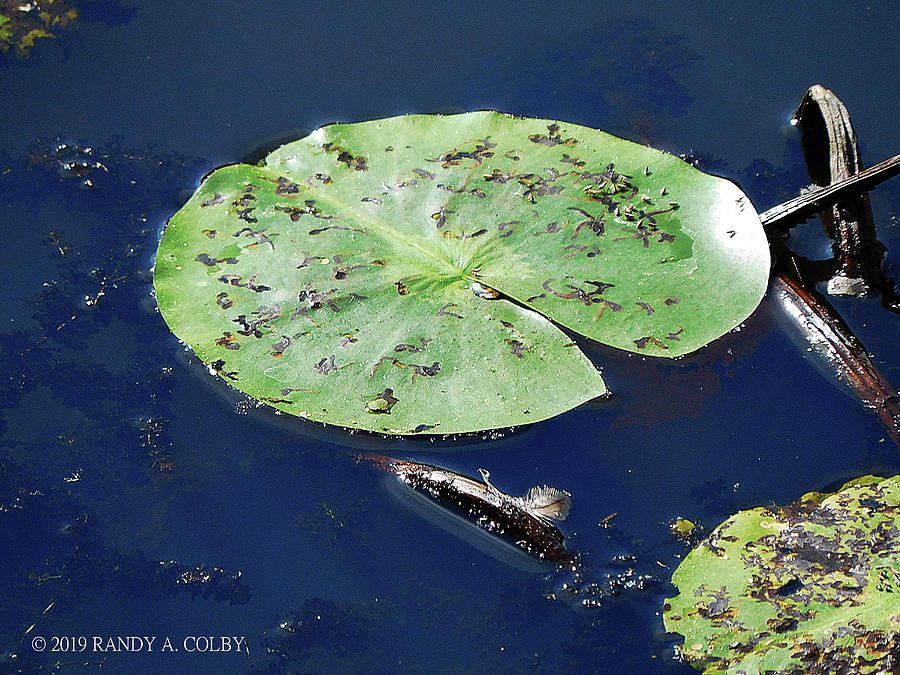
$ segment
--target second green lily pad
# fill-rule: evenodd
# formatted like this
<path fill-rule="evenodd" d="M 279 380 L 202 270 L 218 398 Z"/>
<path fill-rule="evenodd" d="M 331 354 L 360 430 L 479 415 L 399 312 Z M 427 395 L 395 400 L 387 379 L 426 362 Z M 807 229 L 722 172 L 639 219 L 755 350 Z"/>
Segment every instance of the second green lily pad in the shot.
<path fill-rule="evenodd" d="M 680 564 L 672 579 L 680 594 L 666 602 L 664 617 L 666 629 L 686 637 L 680 653 L 704 673 L 731 672 L 758 673 L 885 673 L 900 670 L 900 476 L 885 478 L 867 476 L 851 482 L 834 494 L 810 493 L 788 506 L 755 509 L 740 512 L 721 525 Z"/>

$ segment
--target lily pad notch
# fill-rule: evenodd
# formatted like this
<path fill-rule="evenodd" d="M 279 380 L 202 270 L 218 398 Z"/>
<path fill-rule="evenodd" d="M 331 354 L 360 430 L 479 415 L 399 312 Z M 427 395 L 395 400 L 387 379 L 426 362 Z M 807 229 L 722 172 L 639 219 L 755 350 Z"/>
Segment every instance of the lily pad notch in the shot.
<path fill-rule="evenodd" d="M 769 271 L 768 245 L 754 207 L 733 183 L 701 172 L 675 156 L 573 124 L 480 112 L 449 116 L 416 115 L 324 127 L 271 153 L 258 165 L 230 165 L 212 172 L 185 206 L 169 220 L 161 241 L 154 270 L 157 301 L 168 326 L 211 368 L 238 389 L 285 412 L 331 424 L 391 434 L 454 434 L 520 425 L 553 417 L 607 391 L 599 372 L 557 325 L 615 347 L 652 356 L 676 357 L 694 351 L 740 324 L 761 301 Z"/>

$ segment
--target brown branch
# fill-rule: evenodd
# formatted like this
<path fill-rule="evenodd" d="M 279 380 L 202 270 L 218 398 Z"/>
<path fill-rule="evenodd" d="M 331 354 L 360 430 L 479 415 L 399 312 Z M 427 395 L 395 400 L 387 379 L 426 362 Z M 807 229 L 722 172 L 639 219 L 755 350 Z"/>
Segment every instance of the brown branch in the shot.
<path fill-rule="evenodd" d="M 804 283 L 799 272 L 798 259 L 784 249 L 779 256 L 771 280 L 770 297 L 794 323 L 811 350 L 828 368 L 841 383 L 848 388 L 870 409 L 878 416 L 893 441 L 900 447 L 900 397 L 875 364 L 865 348 L 833 307 L 818 291 Z"/>
<path fill-rule="evenodd" d="M 775 262 L 771 277 L 770 296 L 797 328 L 809 347 L 831 372 L 869 408 L 876 412 L 894 442 L 900 445 L 900 397 L 880 371 L 862 344 L 835 309 L 816 288 L 817 275 L 810 277 L 810 271 L 819 264 L 799 257 L 788 248 L 786 239 L 776 231 L 818 213 L 827 233 L 834 241 L 835 265 L 829 265 L 829 294 L 862 294 L 873 286 L 881 288 L 883 303 L 890 308 L 894 295 L 892 282 L 881 275 L 880 266 L 884 248 L 877 242 L 867 191 L 882 181 L 900 172 L 900 154 L 867 170 L 859 171 L 861 160 L 848 111 L 834 94 L 819 84 L 808 89 L 794 117 L 804 131 L 803 144 L 808 172 L 813 183 L 825 186 L 766 211 L 760 218 L 767 229 Z"/>
<path fill-rule="evenodd" d="M 827 187 L 804 194 L 771 208 L 760 214 L 760 220 L 767 229 L 790 227 L 811 217 L 845 198 L 863 193 L 894 176 L 900 174 L 900 154 L 895 156 Z"/>

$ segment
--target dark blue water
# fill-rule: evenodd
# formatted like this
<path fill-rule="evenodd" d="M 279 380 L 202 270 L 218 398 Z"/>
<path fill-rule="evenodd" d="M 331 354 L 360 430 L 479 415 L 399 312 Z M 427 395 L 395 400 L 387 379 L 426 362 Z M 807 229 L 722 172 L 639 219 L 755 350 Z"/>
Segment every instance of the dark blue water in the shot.
<path fill-rule="evenodd" d="M 585 343 L 615 396 L 499 438 L 391 440 L 330 430 L 258 408 L 211 377 L 167 330 L 151 299 L 153 255 L 163 226 L 209 170 L 331 121 L 355 121 L 405 113 L 490 109 L 586 124 L 698 159 L 702 168 L 737 180 L 760 211 L 794 195 L 807 182 L 799 142 L 786 121 L 808 86 L 818 82 L 834 90 L 850 108 L 867 165 L 899 152 L 900 55 L 894 46 L 900 18 L 894 10 L 833 3 L 779 3 L 776 10 L 689 9 L 668 3 L 557 7 L 539 3 L 457 3 L 426 9 L 291 3 L 133 3 L 102 0 L 80 3 L 81 18 L 52 41 L 40 40 L 27 59 L 0 57 L 4 112 L 0 119 L 0 360 L 0 669 L 206 672 L 692 672 L 671 659 L 677 636 L 664 634 L 660 611 L 672 571 L 687 550 L 669 534 L 668 521 L 682 515 L 711 529 L 735 510 L 792 499 L 857 475 L 900 472 L 900 453 L 873 415 L 826 379 L 780 325 L 768 301 L 739 330 L 680 362 L 653 361 Z M 491 557 L 394 501 L 375 472 L 353 461 L 361 448 L 436 463 L 471 475 L 487 466 L 497 487 L 514 493 L 544 481 L 574 493 L 574 510 L 563 528 L 584 561 L 580 573 L 522 571 Z M 900 322 L 874 299 L 834 301 L 889 379 L 900 386 Z M 900 184 L 894 179 L 871 194 L 880 240 L 887 245 L 886 272 L 900 277 Z M 808 255 L 827 256 L 827 242 L 812 222 L 796 234 L 795 244 Z M 151 653 L 100 651 L 112 637 L 156 637 Z M 54 636 L 88 640 L 85 651 L 52 652 Z M 222 648 L 223 635 L 243 639 L 232 652 L 188 652 L 193 646 Z"/>

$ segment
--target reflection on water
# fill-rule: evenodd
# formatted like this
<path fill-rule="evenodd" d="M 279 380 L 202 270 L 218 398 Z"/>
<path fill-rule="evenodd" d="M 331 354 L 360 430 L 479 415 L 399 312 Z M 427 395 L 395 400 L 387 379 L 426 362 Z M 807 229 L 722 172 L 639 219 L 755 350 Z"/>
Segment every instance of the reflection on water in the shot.
<path fill-rule="evenodd" d="M 495 108 L 590 124 L 669 147 L 695 139 L 699 167 L 737 180 L 760 210 L 794 195 L 806 181 L 797 138 L 779 136 L 778 101 L 797 102 L 814 76 L 801 57 L 779 49 L 782 69 L 797 76 L 766 74 L 767 121 L 742 110 L 747 84 L 764 76 L 742 50 L 746 35 L 712 45 L 657 7 L 605 10 L 605 18 L 574 8 L 555 18 L 538 4 L 490 10 L 475 6 L 429 17 L 341 15 L 267 60 L 258 49 L 307 15 L 278 18 L 241 6 L 242 21 L 225 24 L 202 2 L 189 14 L 158 21 L 150 4 L 140 4 L 129 21 L 88 19 L 25 62 L 0 63 L 14 111 L 0 126 L 0 223 L 3 227 L 0 350 L 0 540 L 5 570 L 0 582 L 0 665 L 30 671 L 56 663 L 102 665 L 124 673 L 152 669 L 285 672 L 489 671 L 494 672 L 693 672 L 670 658 L 675 637 L 664 635 L 658 613 L 671 588 L 667 581 L 686 549 L 669 530 L 678 515 L 710 529 L 739 508 L 782 502 L 861 473 L 898 473 L 898 456 L 874 417 L 825 382 L 774 324 L 767 302 L 736 332 L 680 361 L 654 361 L 588 343 L 585 347 L 615 395 L 532 427 L 460 439 L 387 439 L 330 429 L 258 409 L 204 370 L 170 335 L 153 306 L 151 269 L 161 227 L 212 167 L 289 128 L 315 127 L 333 117 L 372 117 L 448 105 Z M 545 482 L 573 492 L 573 512 L 561 527 L 581 566 L 535 574 L 506 565 L 393 502 L 377 477 L 354 461 L 360 449 L 426 461 L 468 475 L 487 465 L 514 494 Z M 30 646 L 34 635 L 156 636 L 245 636 L 249 654 L 37 653 Z M 900 383 L 897 322 L 872 299 L 836 303 L 888 378 Z M 843 70 L 836 67 L 831 85 L 854 113 L 866 160 L 882 159 L 898 148 L 868 147 L 891 115 L 866 97 L 850 95 Z M 877 228 L 888 249 L 886 272 L 900 276 L 900 240 L 893 225 L 900 189 L 889 182 L 872 194 Z M 742 148 L 764 133 L 784 157 L 735 162 L 719 140 L 727 128 Z M 736 116 L 726 124 L 697 114 L 696 102 L 710 100 L 710 87 Z M 792 244 L 820 254 L 827 246 L 813 225 L 795 230 Z M 79 91 L 71 111 L 45 92 L 50 83 L 61 92 Z M 731 19 L 745 27 L 754 20 L 706 13 L 713 34 Z M 737 74 L 710 82 L 703 70 L 722 72 L 725 63 Z M 298 67 L 307 79 L 304 87 L 292 80 Z M 875 63 L 881 32 L 870 40 Z M 182 31 L 198 37 L 169 44 Z"/>

